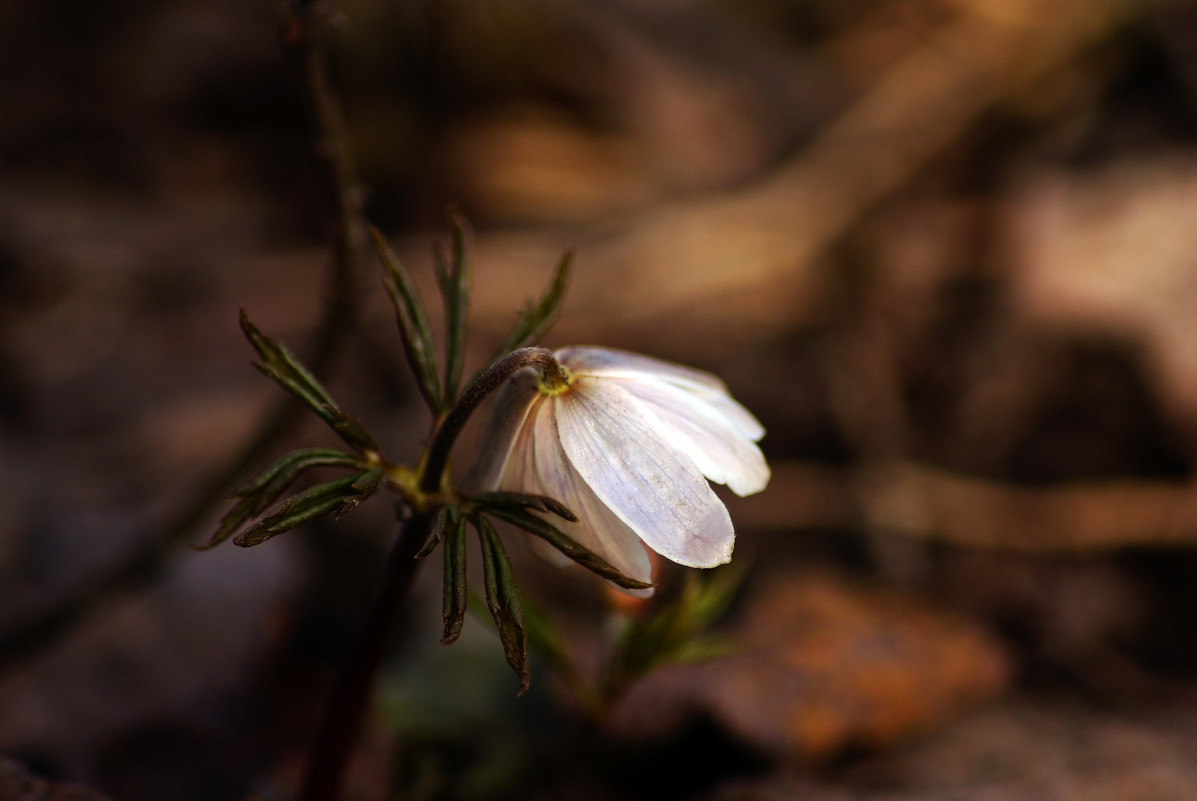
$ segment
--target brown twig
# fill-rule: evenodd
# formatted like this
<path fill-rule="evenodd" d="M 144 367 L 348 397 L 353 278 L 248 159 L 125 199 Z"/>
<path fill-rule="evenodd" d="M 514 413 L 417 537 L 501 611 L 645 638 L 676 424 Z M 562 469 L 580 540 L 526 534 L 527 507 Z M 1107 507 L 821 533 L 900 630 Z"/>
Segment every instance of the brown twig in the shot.
<path fill-rule="evenodd" d="M 1192 548 L 1197 546 L 1197 483 L 1122 479 L 1051 486 L 1028 487 L 956 474 L 906 462 L 895 463 L 862 476 L 861 471 L 781 461 L 774 464 L 770 492 L 747 499 L 734 499 L 728 504 L 740 526 L 764 528 L 855 528 L 861 526 L 861 501 L 869 525 L 883 532 L 962 547 L 1045 556 L 1099 554 L 1130 547 L 1163 547 Z"/>
<path fill-rule="evenodd" d="M 1136 6 L 1121 0 L 1061 0 L 1045 5 L 1032 0 L 999 3 L 957 3 L 946 20 L 875 79 L 850 106 L 824 126 L 802 150 L 770 172 L 766 180 L 733 191 L 684 200 L 636 217 L 636 224 L 620 235 L 584 250 L 588 269 L 581 271 L 574 293 L 586 297 L 595 316 L 617 309 L 621 320 L 655 320 L 672 313 L 694 314 L 696 304 L 713 307 L 708 313 L 718 320 L 719 311 L 751 308 L 755 330 L 781 330 L 793 323 L 796 303 L 808 302 L 821 275 L 820 258 L 867 213 L 904 186 L 937 154 L 977 123 L 983 114 L 1091 49 L 1135 13 Z"/>
<path fill-rule="evenodd" d="M 353 164 L 344 131 L 345 123 L 327 74 L 327 43 L 330 9 L 325 3 L 300 2 L 286 10 L 281 35 L 283 46 L 305 97 L 318 175 L 323 185 L 334 224 L 333 239 L 334 255 L 329 269 L 330 289 L 315 336 L 309 367 L 319 379 L 327 376 L 356 323 L 358 302 L 357 291 L 363 225 Z M 71 593 L 0 634 L 0 669 L 61 637 L 87 615 L 104 606 L 111 599 L 155 579 L 177 545 L 189 537 L 246 469 L 259 461 L 296 424 L 303 407 L 288 396 L 277 401 L 252 439 L 204 481 L 191 502 L 161 526 L 161 535 L 153 537 L 113 565 L 80 582 Z"/>
<path fill-rule="evenodd" d="M 430 534 L 434 514 L 419 514 L 402 524 L 400 533 L 386 562 L 380 588 L 354 640 L 350 652 L 340 670 L 334 687 L 327 700 L 316 738 L 312 747 L 297 801 L 334 801 L 338 798 L 351 755 L 359 737 L 368 701 L 387 638 L 397 613 L 411 586 L 423 560 L 414 558 Z"/>

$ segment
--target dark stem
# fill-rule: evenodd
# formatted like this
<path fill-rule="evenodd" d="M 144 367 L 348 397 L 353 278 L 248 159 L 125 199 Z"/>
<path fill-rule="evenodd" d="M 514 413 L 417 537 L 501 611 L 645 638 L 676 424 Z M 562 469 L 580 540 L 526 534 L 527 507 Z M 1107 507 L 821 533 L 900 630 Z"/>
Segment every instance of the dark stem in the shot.
<path fill-rule="evenodd" d="M 360 205 L 361 196 L 345 117 L 330 77 L 328 64 L 333 11 L 329 3 L 297 0 L 284 9 L 280 36 L 285 54 L 303 94 L 311 137 L 312 154 L 333 224 L 334 269 L 330 273 L 330 293 L 320 331 L 328 331 L 355 319 L 358 301 L 356 290 L 364 225 Z M 312 361 L 317 367 L 330 360 L 334 354 L 324 341 L 319 341 Z"/>
<path fill-rule="evenodd" d="M 387 637 L 399 606 L 406 596 L 422 561 L 415 558 L 431 532 L 436 512 L 431 510 L 417 515 L 405 523 L 387 560 L 380 589 L 342 667 L 326 708 L 310 757 L 297 801 L 334 801 L 339 795 L 351 754 L 358 738 L 370 693 Z M 452 446 L 465 423 L 485 397 L 519 369 L 529 366 L 537 367 L 552 380 L 562 380 L 561 367 L 550 351 L 542 348 L 525 348 L 513 352 L 495 363 L 471 383 L 440 426 L 430 446 L 420 490 L 431 493 L 439 488 Z"/>
<path fill-rule="evenodd" d="M 552 352 L 545 348 L 531 347 L 517 350 L 498 360 L 475 379 L 463 393 L 437 430 L 429 447 L 420 486 L 420 492 L 431 493 L 438 491 L 454 443 L 471 415 L 486 397 L 517 371 L 525 367 L 537 367 L 552 382 L 563 382 L 562 369 Z"/>
<path fill-rule="evenodd" d="M 394 619 L 409 591 L 419 567 L 425 561 L 414 558 L 430 533 L 435 514 L 419 514 L 402 524 L 399 535 L 387 559 L 379 590 L 340 670 L 334 687 L 326 702 L 326 706 L 309 758 L 297 801 L 335 801 L 339 796 L 351 755 L 359 737 L 372 687 Z"/>

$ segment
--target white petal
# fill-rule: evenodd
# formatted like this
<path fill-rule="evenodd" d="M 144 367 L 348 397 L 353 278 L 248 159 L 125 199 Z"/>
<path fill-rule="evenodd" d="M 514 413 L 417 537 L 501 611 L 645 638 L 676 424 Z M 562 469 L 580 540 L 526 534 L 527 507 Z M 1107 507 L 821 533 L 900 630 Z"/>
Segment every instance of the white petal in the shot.
<path fill-rule="evenodd" d="M 669 431 L 667 440 L 688 456 L 708 479 L 727 486 L 742 497 L 765 489 L 770 477 L 770 470 L 759 448 L 745 436 L 723 415 L 703 400 L 667 382 L 645 378 L 638 380 L 614 380 L 648 408 Z"/>
<path fill-rule="evenodd" d="M 729 561 L 735 537 L 729 514 L 690 458 L 663 440 L 660 422 L 615 382 L 575 374 L 572 390 L 550 399 L 563 450 L 577 472 L 599 498 L 651 548 L 673 562 L 692 567 L 711 567 Z"/>
<path fill-rule="evenodd" d="M 697 391 L 692 392 L 719 412 L 745 437 L 753 442 L 759 441 L 765 435 L 765 430 L 762 424 L 743 406 L 728 394 L 708 392 L 704 393 Z"/>
<path fill-rule="evenodd" d="M 506 464 L 533 402 L 539 397 L 535 371 L 528 369 L 517 372 L 499 391 L 492 405 L 487 422 L 479 438 L 478 455 L 463 485 L 471 492 L 488 491 L 497 489 Z"/>
<path fill-rule="evenodd" d="M 704 400 L 729 420 L 744 436 L 753 441 L 759 441 L 765 433 L 763 426 L 746 408 L 733 399 L 723 381 L 710 373 L 633 353 L 613 349 L 580 346 L 560 349 L 554 354 L 575 374 L 630 379 L 651 378 L 672 384 Z"/>
<path fill-rule="evenodd" d="M 599 499 L 567 459 L 561 445 L 553 414 L 545 413 L 536 415 L 534 437 L 536 442 L 535 463 L 541 493 L 564 503 L 580 520 L 576 523 L 554 520 L 566 535 L 604 558 L 624 575 L 645 582 L 651 581 L 651 563 L 640 538 L 605 504 Z"/>
<path fill-rule="evenodd" d="M 503 489 L 546 495 L 564 504 L 580 519 L 576 523 L 545 515 L 547 519 L 575 541 L 599 555 L 626 576 L 645 582 L 651 581 L 651 562 L 640 538 L 597 498 L 569 463 L 561 449 L 551 414 L 547 412 L 548 402 L 535 403 L 515 443 L 501 485 Z M 533 537 L 533 548 L 545 559 L 561 567 L 572 562 L 558 551 Z M 651 591 L 634 591 L 637 595 L 651 594 Z"/>
<path fill-rule="evenodd" d="M 579 374 L 622 377 L 647 375 L 672 381 L 681 385 L 690 385 L 727 393 L 726 385 L 717 377 L 710 373 L 635 353 L 614 349 L 589 346 L 576 346 L 559 349 L 554 355 L 574 372 Z"/>

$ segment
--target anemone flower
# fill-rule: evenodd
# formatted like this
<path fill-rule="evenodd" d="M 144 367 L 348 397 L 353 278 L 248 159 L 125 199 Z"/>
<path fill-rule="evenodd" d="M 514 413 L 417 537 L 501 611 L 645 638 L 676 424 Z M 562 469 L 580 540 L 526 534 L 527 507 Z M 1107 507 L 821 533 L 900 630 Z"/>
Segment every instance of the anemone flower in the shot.
<path fill-rule="evenodd" d="M 495 401 L 470 483 L 482 490 L 502 490 L 543 495 L 563 503 L 578 516 L 578 522 L 559 522 L 562 532 L 600 556 L 628 578 L 651 582 L 651 563 L 644 544 L 673 563 L 706 569 L 730 561 L 735 536 L 729 514 L 707 481 L 724 484 L 741 497 L 764 489 L 771 473 L 756 443 L 765 432 L 758 420 L 730 396 L 725 383 L 708 373 L 627 352 L 593 347 L 568 347 L 553 353 L 562 367 L 559 377 L 546 377 L 530 367 L 517 372 L 503 387 Z"/>

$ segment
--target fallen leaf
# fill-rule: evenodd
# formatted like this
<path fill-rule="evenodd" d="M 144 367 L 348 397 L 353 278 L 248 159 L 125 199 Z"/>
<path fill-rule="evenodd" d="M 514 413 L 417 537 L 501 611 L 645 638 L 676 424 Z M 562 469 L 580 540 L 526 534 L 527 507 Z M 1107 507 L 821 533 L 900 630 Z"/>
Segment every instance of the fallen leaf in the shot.
<path fill-rule="evenodd" d="M 750 600 L 742 625 L 730 634 L 739 647 L 732 656 L 696 665 L 666 668 L 635 687 L 618 710 L 614 723 L 623 733 L 644 734 L 675 724 L 688 711 L 705 711 L 746 741 L 775 754 L 822 761 L 855 746 L 887 746 L 916 732 L 927 731 L 1004 689 L 1011 673 L 1008 658 L 993 638 L 979 626 L 892 592 L 870 588 L 828 574 L 806 573 L 769 585 Z"/>

